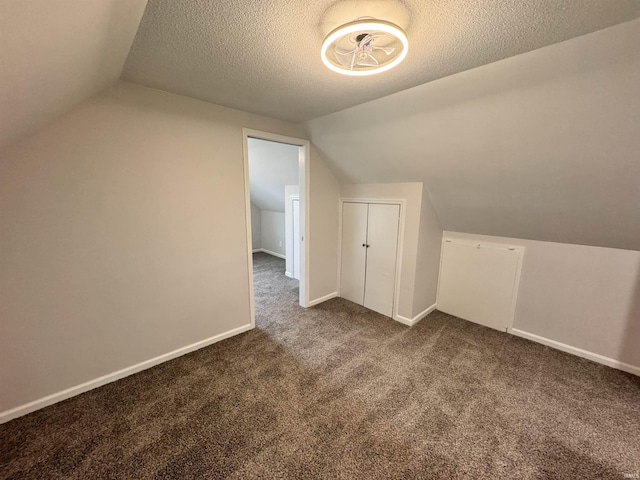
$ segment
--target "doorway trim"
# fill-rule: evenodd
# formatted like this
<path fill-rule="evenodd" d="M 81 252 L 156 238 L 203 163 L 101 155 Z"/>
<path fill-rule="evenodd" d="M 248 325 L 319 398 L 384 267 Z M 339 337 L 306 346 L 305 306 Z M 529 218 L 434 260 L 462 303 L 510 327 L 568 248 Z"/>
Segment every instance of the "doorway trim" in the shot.
<path fill-rule="evenodd" d="M 293 262 L 293 268 L 289 271 L 285 271 L 285 275 L 291 278 L 295 278 L 295 256 L 294 251 L 293 242 L 295 242 L 294 235 L 295 230 L 294 213 L 294 202 L 296 201 L 300 202 L 300 198 L 299 194 L 291 195 L 287 197 L 285 193 L 285 202 L 289 203 L 290 213 L 291 218 L 289 220 L 291 227 L 290 232 L 288 232 L 286 228 L 287 222 L 285 219 L 285 223 L 285 238 L 289 239 L 289 235 L 286 235 L 287 233 L 290 233 L 290 240 L 292 241 L 291 250 L 285 249 L 286 253 L 285 258 L 287 262 L 290 260 Z M 298 258 L 298 265 L 300 262 L 300 258 Z M 301 212 L 299 208 L 298 213 Z M 286 207 L 285 212 L 286 214 Z"/>
<path fill-rule="evenodd" d="M 396 263 L 394 289 L 394 302 L 392 310 L 392 319 L 402 323 L 401 317 L 398 312 L 399 308 L 400 288 L 400 283 L 401 279 L 404 241 L 406 200 L 404 199 L 357 198 L 344 197 L 339 198 L 339 218 L 338 267 L 338 296 L 340 296 L 342 265 L 342 235 L 343 207 L 344 203 L 392 204 L 400 206 L 400 216 L 398 228 L 398 246 L 396 252 Z"/>
<path fill-rule="evenodd" d="M 243 142 L 243 159 L 245 202 L 245 211 L 247 251 L 247 263 L 249 283 L 249 297 L 251 321 L 251 328 L 255 328 L 255 310 L 253 276 L 251 216 L 248 147 L 248 139 L 252 138 L 299 146 L 298 179 L 300 203 L 300 228 L 301 232 L 300 255 L 303 260 L 300 263 L 299 304 L 306 309 L 309 305 L 309 283 L 308 279 L 309 267 L 309 204 L 308 197 L 310 173 L 310 143 L 307 139 L 296 138 L 248 128 L 242 128 Z"/>

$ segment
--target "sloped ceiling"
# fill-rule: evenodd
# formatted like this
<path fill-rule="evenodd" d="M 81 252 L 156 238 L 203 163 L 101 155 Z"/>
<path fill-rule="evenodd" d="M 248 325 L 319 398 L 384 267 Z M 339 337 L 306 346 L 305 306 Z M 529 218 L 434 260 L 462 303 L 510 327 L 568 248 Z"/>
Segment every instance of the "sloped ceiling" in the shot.
<path fill-rule="evenodd" d="M 123 72 L 124 80 L 267 116 L 295 122 L 311 119 L 459 72 L 591 32 L 640 16 L 640 1 L 636 0 L 401 0 L 268 0 L 254 1 L 232 0 L 150 0 Z M 348 77 L 329 71 L 321 62 L 319 51 L 324 35 L 339 25 L 364 16 L 382 18 L 396 23 L 405 29 L 410 41 L 409 55 L 400 66 L 384 74 L 367 77 Z"/>
<path fill-rule="evenodd" d="M 119 78 L 146 4 L 146 0 L 95 0 L 89 1 L 67 0 L 7 0 L 0 3 L 0 149 L 34 132 L 43 125 L 109 86 Z"/>
<path fill-rule="evenodd" d="M 291 145 L 257 139 L 249 138 L 248 143 L 249 174 L 250 186 L 250 201 L 261 210 L 285 212 L 285 198 L 284 189 L 285 185 L 298 185 L 298 173 L 299 147 Z"/>
<path fill-rule="evenodd" d="M 424 181 L 443 227 L 447 230 L 640 250 L 640 161 L 640 94 L 640 19 L 640 0 L 536 0 L 500 2 L 489 0 L 384 0 L 332 1 L 150 0 L 144 14 L 146 0 L 27 0 L 0 2 L 0 149 L 20 139 L 107 87 L 122 74 L 122 79 L 228 106 L 293 121 L 308 119 L 307 132 L 344 183 Z M 337 25 L 362 16 L 382 17 L 405 27 L 412 45 L 403 65 L 383 75 L 361 78 L 341 77 L 322 66 L 318 52 L 323 36 Z M 260 187 L 252 184 L 254 202 L 263 209 L 280 210 L 273 183 L 260 198 Z M 277 186 L 296 182 L 292 179 L 277 180 Z M 266 171 L 256 177 L 269 178 Z"/>
<path fill-rule="evenodd" d="M 319 148 L 344 183 L 424 181 L 442 226 L 446 230 L 539 240 L 640 250 L 640 29 L 640 19 L 455 75 L 308 122 L 308 136 Z"/>

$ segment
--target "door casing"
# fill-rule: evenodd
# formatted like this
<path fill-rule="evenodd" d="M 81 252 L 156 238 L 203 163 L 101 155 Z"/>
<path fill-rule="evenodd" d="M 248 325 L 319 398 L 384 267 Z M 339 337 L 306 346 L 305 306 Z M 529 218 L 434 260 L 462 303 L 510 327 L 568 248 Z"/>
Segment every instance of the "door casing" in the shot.
<path fill-rule="evenodd" d="M 302 307 L 309 308 L 309 237 L 310 225 L 308 196 L 310 179 L 310 144 L 308 140 L 251 129 L 242 128 L 243 144 L 245 204 L 245 215 L 247 238 L 247 262 L 249 285 L 248 284 L 251 321 L 251 328 L 255 328 L 255 310 L 253 276 L 253 260 L 252 253 L 251 220 L 250 190 L 249 181 L 248 139 L 253 138 L 299 146 L 298 177 L 300 208 L 300 229 L 301 233 L 300 252 L 300 274 L 299 303 Z"/>

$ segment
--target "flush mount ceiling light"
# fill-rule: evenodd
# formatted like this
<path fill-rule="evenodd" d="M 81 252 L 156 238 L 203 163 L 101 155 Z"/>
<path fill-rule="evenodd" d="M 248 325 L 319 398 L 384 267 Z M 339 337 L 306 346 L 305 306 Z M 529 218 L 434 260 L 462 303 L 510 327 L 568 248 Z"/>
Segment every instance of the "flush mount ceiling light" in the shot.
<path fill-rule="evenodd" d="M 408 40 L 403 30 L 395 24 L 385 21 L 373 19 L 360 19 L 341 26 L 329 33 L 322 44 L 321 55 L 323 63 L 330 69 L 338 73 L 355 76 L 362 76 L 380 73 L 388 70 L 394 67 L 404 60 L 408 51 Z"/>

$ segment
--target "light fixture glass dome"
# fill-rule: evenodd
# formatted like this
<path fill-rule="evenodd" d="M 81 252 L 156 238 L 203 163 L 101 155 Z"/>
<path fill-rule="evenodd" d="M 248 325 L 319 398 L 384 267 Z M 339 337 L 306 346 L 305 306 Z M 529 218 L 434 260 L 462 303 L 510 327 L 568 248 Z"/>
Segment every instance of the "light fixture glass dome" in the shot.
<path fill-rule="evenodd" d="M 408 52 L 408 41 L 406 35 L 402 29 L 393 23 L 374 19 L 360 19 L 341 26 L 329 33 L 322 44 L 321 55 L 323 63 L 330 69 L 338 73 L 355 76 L 362 76 L 380 73 L 388 70 L 394 67 L 404 60 Z"/>

